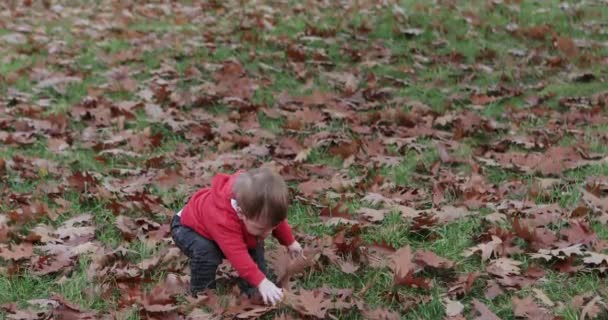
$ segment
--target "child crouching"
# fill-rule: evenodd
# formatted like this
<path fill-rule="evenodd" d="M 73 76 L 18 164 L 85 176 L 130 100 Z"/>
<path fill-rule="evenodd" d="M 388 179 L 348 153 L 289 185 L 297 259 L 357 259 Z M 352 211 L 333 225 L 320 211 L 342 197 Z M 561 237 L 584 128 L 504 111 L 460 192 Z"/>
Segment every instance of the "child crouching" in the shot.
<path fill-rule="evenodd" d="M 225 257 L 241 277 L 239 285 L 243 291 L 251 296 L 257 288 L 265 303 L 274 304 L 282 299 L 283 291 L 268 279 L 266 265 L 264 258 L 264 239 L 271 234 L 295 256 L 302 254 L 302 247 L 294 238 L 291 228 L 286 219 L 289 202 L 287 185 L 279 175 L 266 168 L 262 168 L 249 171 L 239 171 L 232 175 L 219 174 L 214 177 L 210 187 L 199 190 L 192 196 L 183 209 L 172 218 L 171 231 L 173 240 L 183 253 L 190 258 L 191 282 L 191 293 L 194 295 L 208 288 L 215 288 L 215 276 L 217 268 Z"/>

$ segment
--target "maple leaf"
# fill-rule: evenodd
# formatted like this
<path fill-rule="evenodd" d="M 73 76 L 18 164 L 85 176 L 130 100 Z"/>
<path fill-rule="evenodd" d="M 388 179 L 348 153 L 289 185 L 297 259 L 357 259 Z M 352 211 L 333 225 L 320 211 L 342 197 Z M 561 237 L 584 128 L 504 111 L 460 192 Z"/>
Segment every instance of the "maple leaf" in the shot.
<path fill-rule="evenodd" d="M 388 210 L 375 209 L 369 208 L 360 208 L 357 213 L 361 215 L 365 219 L 370 222 L 375 223 L 383 221 Z"/>
<path fill-rule="evenodd" d="M 431 284 L 429 280 L 424 278 L 414 276 L 416 266 L 413 261 L 413 255 L 410 246 L 405 246 L 394 253 L 391 257 L 392 262 L 390 266 L 394 274 L 394 283 L 397 285 L 404 285 L 412 287 L 424 288 L 427 289 L 431 287 Z"/>
<path fill-rule="evenodd" d="M 572 302 L 574 306 L 578 309 L 582 309 L 580 317 L 581 320 L 588 319 L 596 319 L 600 314 L 602 310 L 598 304 L 604 305 L 604 309 L 606 308 L 600 296 L 593 296 L 588 293 L 588 294 L 579 295 L 574 297 Z"/>
<path fill-rule="evenodd" d="M 316 256 L 319 251 L 317 248 L 311 249 L 305 248 L 304 254 L 294 259 L 292 259 L 289 253 L 283 248 L 279 248 L 272 253 L 271 256 L 275 273 L 277 277 L 277 284 L 281 287 L 286 287 L 290 278 L 301 273 L 315 265 L 317 261 Z"/>
<path fill-rule="evenodd" d="M 268 313 L 276 309 L 276 306 L 267 306 L 254 303 L 251 299 L 233 299 L 229 304 L 229 306 L 223 311 L 222 316 L 227 317 L 241 319 L 256 319 L 263 316 Z"/>
<path fill-rule="evenodd" d="M 333 207 L 331 209 L 330 207 L 326 207 L 321 210 L 320 215 L 322 217 L 338 217 L 348 219 L 352 218 L 352 217 L 348 211 L 348 208 L 343 208 L 344 203 L 340 202 Z"/>
<path fill-rule="evenodd" d="M 285 303 L 291 307 L 296 311 L 303 316 L 311 316 L 319 319 L 323 319 L 326 317 L 327 313 L 331 306 L 331 300 L 327 299 L 324 294 L 317 290 L 300 290 L 299 294 L 295 294 L 289 291 L 285 291 Z"/>
<path fill-rule="evenodd" d="M 603 266 L 604 268 L 608 267 L 608 255 L 600 253 L 594 252 L 587 252 L 585 257 L 583 257 L 583 262 L 587 264 L 598 266 Z"/>
<path fill-rule="evenodd" d="M 564 259 L 569 258 L 573 256 L 580 255 L 584 255 L 584 248 L 581 243 L 567 247 L 554 249 L 553 250 L 543 249 L 538 250 L 538 252 L 530 254 L 532 258 L 542 258 L 549 261 L 555 258 L 563 260 Z"/>
<path fill-rule="evenodd" d="M 488 260 L 496 254 L 499 246 L 504 242 L 499 237 L 492 235 L 492 240 L 489 242 L 477 245 L 464 251 L 464 256 L 468 257 L 480 251 L 481 255 L 482 261 Z"/>
<path fill-rule="evenodd" d="M 457 281 L 451 283 L 447 293 L 451 296 L 459 297 L 468 294 L 472 289 L 474 283 L 476 279 L 480 276 L 480 272 L 473 272 L 466 275 L 459 276 Z"/>
<path fill-rule="evenodd" d="M 362 315 L 367 319 L 372 320 L 396 320 L 400 319 L 400 317 L 398 313 L 385 308 L 380 308 L 378 309 L 372 309 L 374 310 L 365 309 L 362 311 Z"/>
<path fill-rule="evenodd" d="M 521 224 L 521 219 L 515 218 L 512 223 L 514 233 L 521 238 L 531 243 L 533 248 L 537 249 L 542 248 L 548 247 L 556 241 L 557 239 L 554 234 L 550 231 L 544 228 L 535 228 L 531 229 Z"/>
<path fill-rule="evenodd" d="M 560 230 L 560 234 L 566 239 L 566 243 L 572 245 L 581 244 L 587 247 L 591 247 L 600 240 L 599 239 L 597 234 L 594 231 L 588 224 L 582 221 L 575 221 L 570 224 L 570 227 Z"/>
<path fill-rule="evenodd" d="M 82 193 L 87 191 L 91 192 L 98 184 L 98 180 L 94 176 L 87 172 L 82 172 L 78 171 L 71 176 L 67 178 L 69 185 L 73 187 L 78 191 Z"/>
<path fill-rule="evenodd" d="M 464 306 L 461 302 L 452 300 L 446 298 L 444 301 L 445 302 L 446 314 L 449 317 L 455 317 L 461 314 L 464 310 Z"/>
<path fill-rule="evenodd" d="M 0 257 L 4 258 L 4 259 L 16 261 L 25 259 L 30 258 L 33 254 L 33 248 L 32 244 L 28 243 L 21 243 L 23 244 L 8 246 L 10 245 L 0 244 Z"/>
<path fill-rule="evenodd" d="M 60 295 L 55 294 L 50 298 L 58 302 L 58 306 L 54 308 L 52 313 L 54 318 L 63 319 L 97 319 L 98 316 L 96 312 L 89 311 L 85 311 L 81 310 L 81 308 L 70 302 Z"/>
<path fill-rule="evenodd" d="M 72 259 L 73 256 L 64 253 L 54 256 L 41 256 L 32 259 L 31 264 L 32 273 L 38 275 L 46 275 L 59 272 L 65 272 L 69 270 L 71 266 L 73 266 L 74 262 Z"/>
<path fill-rule="evenodd" d="M 354 264 L 352 261 L 343 260 L 339 260 L 338 263 L 342 272 L 349 274 L 354 274 L 359 268 L 359 266 Z"/>
<path fill-rule="evenodd" d="M 434 252 L 425 250 L 417 250 L 414 256 L 414 261 L 418 264 L 424 266 L 429 266 L 434 268 L 443 269 L 449 269 L 453 267 L 454 263 L 447 259 L 441 257 L 435 254 Z"/>
<path fill-rule="evenodd" d="M 373 244 L 364 250 L 364 258 L 369 266 L 373 268 L 383 268 L 389 265 L 389 262 L 391 262 L 391 255 L 395 253 L 396 250 L 391 246 L 385 243 L 379 244 Z"/>
<path fill-rule="evenodd" d="M 366 196 L 361 199 L 362 201 L 367 202 L 371 205 L 375 206 L 383 204 L 389 204 L 389 205 L 394 203 L 394 200 L 387 198 L 382 195 L 378 193 L 371 192 L 366 194 Z"/>
<path fill-rule="evenodd" d="M 160 228 L 159 224 L 155 222 L 145 218 L 141 218 L 132 219 L 125 216 L 121 215 L 116 218 L 116 227 L 122 232 L 125 239 L 130 240 L 134 239 L 136 237 L 140 237 L 152 231 Z"/>
<path fill-rule="evenodd" d="M 513 297 L 512 300 L 514 316 L 523 317 L 529 319 L 552 320 L 555 318 L 548 310 L 541 307 L 536 304 L 531 297 L 527 297 L 522 299 L 516 298 L 518 297 Z"/>
<path fill-rule="evenodd" d="M 312 179 L 314 180 L 309 180 L 300 184 L 299 189 L 302 194 L 307 197 L 311 197 L 315 195 L 316 193 L 320 193 L 331 187 L 331 183 L 329 181 L 321 179 L 316 180 Z"/>
<path fill-rule="evenodd" d="M 475 310 L 478 314 L 474 319 L 475 320 L 502 320 L 497 316 L 483 303 L 476 299 L 472 299 L 472 303 Z"/>
<path fill-rule="evenodd" d="M 522 262 L 507 258 L 500 258 L 490 262 L 486 268 L 486 271 L 491 275 L 495 277 L 497 282 L 507 289 L 518 289 L 529 286 L 537 281 L 537 279 L 521 276 L 521 270 L 519 266 L 523 263 Z"/>
<path fill-rule="evenodd" d="M 504 291 L 498 282 L 494 280 L 489 280 L 484 290 L 484 294 L 485 298 L 489 299 L 493 299 L 505 293 Z"/>

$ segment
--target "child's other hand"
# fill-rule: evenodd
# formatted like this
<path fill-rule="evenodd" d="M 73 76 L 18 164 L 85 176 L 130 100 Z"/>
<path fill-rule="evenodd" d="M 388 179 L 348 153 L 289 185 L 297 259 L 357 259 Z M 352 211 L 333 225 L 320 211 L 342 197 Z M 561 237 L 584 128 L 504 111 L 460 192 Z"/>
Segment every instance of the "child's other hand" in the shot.
<path fill-rule="evenodd" d="M 288 246 L 288 249 L 290 254 L 292 258 L 297 258 L 298 256 L 302 256 L 305 258 L 303 254 L 303 249 L 297 240 L 295 242 Z"/>
<path fill-rule="evenodd" d="M 278 288 L 274 283 L 269 280 L 265 278 L 259 285 L 258 289 L 265 303 L 274 305 L 282 299 L 283 293 L 282 289 Z"/>

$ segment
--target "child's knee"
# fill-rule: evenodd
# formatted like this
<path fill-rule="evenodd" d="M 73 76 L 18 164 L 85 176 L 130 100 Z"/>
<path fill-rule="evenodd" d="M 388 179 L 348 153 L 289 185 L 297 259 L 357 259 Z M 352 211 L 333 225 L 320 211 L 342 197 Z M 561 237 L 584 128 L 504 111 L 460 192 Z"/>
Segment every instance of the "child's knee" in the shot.
<path fill-rule="evenodd" d="M 211 243 L 202 242 L 196 244 L 192 247 L 193 259 L 203 260 L 206 261 L 210 264 L 220 265 L 223 259 L 223 255 L 221 251 L 216 246 Z"/>

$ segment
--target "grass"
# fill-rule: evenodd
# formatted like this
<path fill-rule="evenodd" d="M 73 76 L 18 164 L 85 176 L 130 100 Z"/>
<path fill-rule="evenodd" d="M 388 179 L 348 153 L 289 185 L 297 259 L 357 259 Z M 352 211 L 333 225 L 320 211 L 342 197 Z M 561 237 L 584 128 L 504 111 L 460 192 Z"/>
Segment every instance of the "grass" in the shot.
<path fill-rule="evenodd" d="M 485 1 L 458 2 L 454 8 L 410 0 L 396 2 L 407 17 L 400 19 L 393 8 L 374 9 L 373 14 L 365 10 L 346 13 L 343 19 L 327 10 L 309 12 L 289 10 L 292 19 L 278 19 L 273 29 L 258 34 L 262 41 L 256 44 L 239 41 L 244 32 L 237 29 L 237 20 L 217 18 L 221 27 L 235 32 L 210 46 L 193 47 L 189 44 L 146 49 L 136 60 L 123 64 L 131 70 L 137 70 L 135 77 L 140 84 L 150 80 L 154 71 L 167 62 L 174 63 L 178 74 L 183 75 L 189 66 L 195 66 L 202 73 L 202 78 L 179 82 L 186 89 L 203 81 L 212 81 L 212 73 L 204 65 L 222 63 L 225 59 L 238 58 L 250 73 L 266 76 L 272 83 L 255 90 L 254 104 L 272 107 L 280 93 L 305 94 L 315 90 L 332 91 L 323 72 L 356 70 L 364 74 L 373 72 L 377 77 L 389 76 L 404 80 L 407 84 L 394 90 L 396 95 L 424 103 L 437 113 L 471 109 L 470 104 L 451 100 L 454 95 L 468 96 L 472 90 L 500 85 L 513 86 L 543 82 L 547 85 L 536 94 L 556 94 L 545 103 L 555 110 L 565 111 L 558 99 L 565 97 L 589 96 L 605 89 L 604 80 L 587 83 L 571 82 L 561 72 L 550 72 L 537 65 L 522 65 L 507 52 L 514 48 L 533 50 L 537 47 L 543 56 L 560 55 L 559 50 L 550 45 L 552 39 L 535 40 L 513 35 L 504 29 L 515 20 L 521 29 L 549 24 L 557 35 L 605 42 L 600 33 L 584 32 L 585 16 L 600 21 L 608 16 L 607 6 L 590 5 L 582 8 L 582 17 L 576 17 L 559 8 L 559 1 L 523 2 L 517 11 L 506 5 L 491 9 Z M 167 33 L 184 34 L 203 39 L 204 28 L 192 21 L 176 26 L 173 15 L 163 15 L 162 20 L 136 16 L 122 31 L 109 32 L 102 42 L 72 33 L 73 25 L 42 19 L 35 23 L 52 31 L 50 36 L 57 39 L 65 37 L 67 49 L 72 50 L 71 65 L 49 64 L 50 71 L 83 71 L 84 81 L 68 86 L 64 94 L 52 89 L 33 91 L 35 83 L 29 76 L 31 69 L 49 57 L 44 50 L 15 56 L 0 63 L 0 95 L 7 96 L 13 89 L 31 94 L 34 100 L 48 98 L 52 102 L 45 114 L 66 114 L 96 87 L 107 83 L 106 72 L 116 67 L 99 58 L 101 53 L 111 56 L 138 47 L 137 38 L 122 37 L 120 32 L 131 32 L 162 37 Z M 144 167 L 146 160 L 156 156 L 167 156 L 167 161 L 179 165 L 172 153 L 190 142 L 183 134 L 174 132 L 167 126 L 150 121 L 143 112 L 138 112 L 137 119 L 126 123 L 126 128 L 139 132 L 149 127 L 163 135 L 162 145 L 154 150 L 146 150 L 137 157 L 109 157 L 107 165 L 95 159 L 99 153 L 76 143 L 62 154 L 49 151 L 44 137 L 29 146 L 5 146 L 0 148 L 0 159 L 10 160 L 17 156 L 48 159 L 72 171 L 88 171 L 110 176 L 113 169 L 131 169 Z M 473 236 L 483 231 L 481 217 L 475 216 L 438 227 L 431 237 L 410 233 L 410 225 L 397 212 L 363 232 L 365 242 L 384 241 L 396 247 L 410 245 L 415 249 L 427 249 L 456 262 L 455 273 L 459 274 L 484 269 L 477 257 L 464 258 L 462 252 L 475 244 Z M 56 292 L 84 308 L 103 311 L 115 308 L 118 300 L 85 295 L 90 285 L 87 275 L 89 259 L 81 258 L 73 272 L 63 280 L 55 276 L 36 276 L 23 271 L 15 275 L 0 274 L 0 304 L 46 298 Z M 393 280 L 388 270 L 362 269 L 353 275 L 344 274 L 334 265 L 319 272 L 308 273 L 301 281 L 304 288 L 322 287 L 351 288 L 356 292 L 373 282 L 363 297 L 371 306 L 401 309 L 399 303 L 388 301 L 385 295 Z M 73 206 L 57 221 L 41 220 L 24 225 L 24 231 L 42 222 L 57 226 L 70 217 L 87 212 L 94 216 L 97 240 L 111 248 L 118 248 L 124 241 L 115 224 L 115 217 L 106 207 L 107 203 L 71 191 L 64 196 Z M 551 271 L 544 281 L 535 286 L 564 307 L 554 309 L 555 314 L 569 320 L 578 319 L 580 312 L 569 303 L 576 295 L 600 291 L 602 279 L 596 274 L 578 274 L 571 278 Z M 325 52 L 333 67 L 318 66 L 308 61 L 304 63 L 309 79 L 303 79 L 284 61 L 288 59 L 282 37 L 298 41 L 307 32 L 310 21 L 318 28 L 329 31 L 341 27 L 330 42 L 321 37 L 306 43 L 306 49 Z M 407 151 L 396 154 L 402 159 L 397 166 L 379 168 L 379 173 L 397 186 L 430 188 L 415 178 L 419 165 L 429 169 L 440 158 L 432 141 L 423 139 L 422 144 L 427 147 L 422 153 Z M 576 207 L 580 198 L 578 187 L 590 176 L 608 176 L 608 163 L 571 170 L 564 175 L 575 183 L 565 189 L 555 189 L 549 202 L 568 208 Z M 319 236 L 333 233 L 335 229 L 322 225 L 315 207 L 295 200 L 289 212 L 290 222 L 299 233 Z M 394 289 L 406 295 L 430 294 L 430 302 L 417 305 L 404 315 L 404 319 L 438 319 L 444 317 L 445 309 L 441 301 L 446 284 L 436 281 L 434 288 L 427 292 L 416 289 Z M 30 194 L 51 203 L 45 195 L 35 194 L 39 183 L 62 180 L 39 170 L 37 177 L 23 177 L 9 169 L 8 179 L 0 180 L 0 189 L 15 194 Z M 502 319 L 513 319 L 511 296 L 531 296 L 530 289 L 507 294 L 495 300 L 484 300 L 482 286 L 478 283 L 464 301 L 480 298 Z M 392 53 L 393 59 L 373 65 L 360 64 L 347 55 L 347 47 L 363 55 L 383 47 Z M 525 107 L 522 97 L 512 97 L 484 106 L 480 114 L 500 120 L 508 106 Z M 499 168 L 484 168 L 483 173 L 489 182 L 499 185 L 515 178 L 530 182 L 534 177 Z M 163 198 L 173 211 L 181 208 L 188 196 L 184 189 L 163 190 L 159 188 L 149 188 L 152 194 Z M 326 147 L 312 149 L 306 162 L 341 169 L 344 162 L 340 157 L 329 155 Z M 608 149 L 599 135 L 607 130 L 605 126 L 584 127 L 585 139 L 595 152 L 606 154 Z M 462 148 L 455 154 L 466 158 L 494 136 L 483 133 L 461 140 Z M 130 242 L 130 261 L 137 263 L 158 253 L 159 248 L 151 248 L 138 240 Z M 285 118 L 273 119 L 259 111 L 258 116 L 260 127 L 279 136 L 286 133 L 283 127 Z M 470 82 L 461 80 L 471 72 L 462 70 L 462 64 L 471 65 L 485 63 L 494 72 L 488 73 L 478 72 Z M 205 112 L 221 117 L 230 112 L 231 106 L 217 104 L 203 107 Z M 342 121 L 331 121 L 326 130 L 345 133 L 350 125 Z M 119 92 L 105 96 L 114 101 L 133 100 L 136 93 Z M 357 40 L 354 27 L 370 24 L 367 41 Z M 446 58 L 452 54 L 462 55 L 462 62 L 433 63 L 420 61 Z M 419 27 L 423 33 L 410 39 L 399 28 Z M 603 240 L 608 240 L 608 227 L 594 224 L 597 233 Z M 488 62 L 479 58 L 485 50 L 496 52 L 496 58 Z M 353 175 L 362 173 L 366 164 L 356 162 L 350 170 Z M 361 315 L 352 311 L 335 317 L 347 319 L 361 319 Z M 27 47 L 21 45 L 2 48 L 0 52 L 14 53 Z M 17 208 L 14 204 L 0 202 L 0 211 L 7 212 Z M 606 57 L 608 48 L 589 48 L 591 53 Z M 69 129 L 79 132 L 84 126 L 71 119 Z M 579 142 L 572 137 L 566 137 L 559 144 L 572 145 Z M 198 107 L 176 106 L 179 111 L 196 111 Z M 540 127 L 541 119 L 529 121 L 529 127 Z M 108 128 L 108 137 L 118 131 L 114 124 Z M 165 223 L 165 217 L 152 216 L 157 222 Z M 480 23 L 475 25 L 466 21 L 464 15 Z M 596 75 L 605 79 L 605 66 Z M 348 206 L 355 208 L 362 205 L 355 200 Z M 138 319 L 139 315 L 134 311 L 127 319 Z M 154 277 L 155 282 L 163 278 L 160 271 Z M 146 215 L 140 212 L 127 212 L 132 216 Z M 11 31 L 0 28 L 0 36 Z M 381 112 L 391 107 L 380 106 Z"/>

